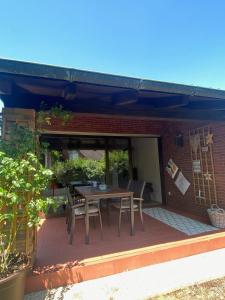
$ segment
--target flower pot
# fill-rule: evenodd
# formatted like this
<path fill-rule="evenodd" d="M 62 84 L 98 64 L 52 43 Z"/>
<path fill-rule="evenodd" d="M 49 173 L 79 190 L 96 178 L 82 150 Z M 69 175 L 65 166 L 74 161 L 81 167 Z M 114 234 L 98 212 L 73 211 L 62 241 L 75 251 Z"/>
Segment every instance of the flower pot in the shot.
<path fill-rule="evenodd" d="M 23 300 L 24 298 L 24 293 L 26 274 L 27 270 L 21 270 L 23 271 L 19 271 L 11 275 L 6 278 L 2 279 L 0 279 L 0 299 L 5 300 Z"/>

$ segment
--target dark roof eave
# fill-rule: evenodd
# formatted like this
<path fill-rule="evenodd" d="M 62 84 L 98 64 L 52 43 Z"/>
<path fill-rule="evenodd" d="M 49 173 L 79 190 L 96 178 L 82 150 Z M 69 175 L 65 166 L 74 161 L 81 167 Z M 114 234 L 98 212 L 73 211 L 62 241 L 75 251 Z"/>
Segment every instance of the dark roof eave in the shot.
<path fill-rule="evenodd" d="M 116 87 L 139 90 L 162 92 L 195 96 L 221 99 L 225 99 L 225 91 L 223 90 L 214 89 L 201 87 L 172 83 L 141 79 L 94 72 L 62 67 L 47 65 L 36 63 L 18 61 L 6 59 L 0 59 L 0 73 L 6 74 L 27 76 L 57 80 L 62 80 L 70 82 L 76 82 L 109 86 Z"/>

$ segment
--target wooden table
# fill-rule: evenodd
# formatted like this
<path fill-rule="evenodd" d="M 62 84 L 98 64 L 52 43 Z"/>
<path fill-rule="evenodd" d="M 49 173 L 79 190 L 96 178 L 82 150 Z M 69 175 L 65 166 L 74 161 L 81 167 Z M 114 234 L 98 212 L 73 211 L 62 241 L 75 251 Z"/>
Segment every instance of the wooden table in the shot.
<path fill-rule="evenodd" d="M 97 188 L 95 188 L 87 186 L 82 186 L 80 187 L 75 187 L 75 189 L 80 195 L 86 199 L 85 204 L 85 241 L 88 245 L 89 243 L 89 224 L 88 205 L 88 201 L 91 200 L 97 200 L 115 198 L 130 198 L 130 209 L 131 231 L 131 235 L 134 235 L 134 218 L 133 197 L 133 192 L 120 188 L 108 187 L 106 191 L 101 191 Z"/>

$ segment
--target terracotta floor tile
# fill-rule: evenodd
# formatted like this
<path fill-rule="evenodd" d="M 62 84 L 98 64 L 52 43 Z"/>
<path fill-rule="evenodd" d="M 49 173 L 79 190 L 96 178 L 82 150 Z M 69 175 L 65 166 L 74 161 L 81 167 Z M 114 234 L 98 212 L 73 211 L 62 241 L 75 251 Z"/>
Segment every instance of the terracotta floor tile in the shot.
<path fill-rule="evenodd" d="M 69 245 L 66 230 L 65 218 L 53 218 L 44 220 L 38 232 L 38 238 L 37 259 L 36 266 L 41 266 L 57 264 L 61 264 L 76 260 L 81 261 L 84 259 L 105 255 L 118 252 L 131 250 L 163 243 L 187 239 L 187 235 L 144 214 L 145 232 L 142 231 L 138 215 L 135 216 L 135 236 L 130 236 L 130 230 L 129 223 L 124 216 L 122 222 L 121 237 L 117 237 L 118 214 L 113 211 L 111 218 L 111 226 L 107 226 L 107 220 L 105 215 L 103 215 L 103 233 L 104 237 L 101 241 L 100 234 L 100 228 L 96 218 L 96 228 L 94 228 L 93 223 L 91 223 L 90 234 L 90 244 L 86 245 L 84 242 L 84 220 L 77 220 L 74 235 L 74 240 L 73 245 Z"/>

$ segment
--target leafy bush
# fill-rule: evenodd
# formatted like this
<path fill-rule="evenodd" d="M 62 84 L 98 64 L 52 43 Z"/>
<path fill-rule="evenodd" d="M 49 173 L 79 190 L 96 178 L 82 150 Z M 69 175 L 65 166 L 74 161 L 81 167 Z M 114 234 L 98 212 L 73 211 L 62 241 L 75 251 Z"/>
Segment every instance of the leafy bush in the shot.
<path fill-rule="evenodd" d="M 25 159 L 8 157 L 5 153 L 0 152 L 0 225 L 1 229 L 5 234 L 1 233 L 0 238 L 1 247 L 0 260 L 0 277 L 5 276 L 9 273 L 12 266 L 12 252 L 13 254 L 17 234 L 24 222 L 25 217 L 27 220 L 26 225 L 30 227 L 36 226 L 39 221 L 38 213 L 42 211 L 46 211 L 53 202 L 51 198 L 46 198 L 42 197 L 42 193 L 46 188 L 52 176 L 52 171 L 44 168 L 33 153 L 27 153 Z M 14 259 L 17 255 L 13 255 Z"/>
<path fill-rule="evenodd" d="M 116 170 L 119 175 L 128 173 L 129 165 L 128 152 L 126 151 L 119 150 L 117 151 L 113 151 L 109 153 L 110 167 L 110 171 Z"/>
<path fill-rule="evenodd" d="M 95 160 L 80 158 L 79 158 L 72 160 L 68 160 L 64 162 L 56 162 L 53 166 L 52 170 L 58 182 L 62 184 L 62 185 L 66 185 L 71 181 L 81 181 L 85 182 L 89 180 L 91 180 L 102 181 L 104 177 L 105 171 L 105 164 L 104 160 L 98 160 L 100 161 Z"/>
<path fill-rule="evenodd" d="M 42 192 L 46 189 L 52 177 L 52 171 L 47 169 L 40 163 L 39 159 L 47 145 L 45 144 L 37 144 L 39 133 L 36 131 L 32 131 L 25 127 L 14 124 L 10 128 L 8 139 L 4 140 L 0 139 L 0 226 L 1 230 L 0 237 L 0 278 L 6 277 L 15 270 L 19 270 L 24 263 L 28 263 L 28 258 L 26 254 L 16 252 L 15 248 L 16 240 L 23 226 L 34 227 L 39 223 L 39 212 L 46 212 L 50 206 L 56 206 L 51 198 L 42 197 Z"/>
<path fill-rule="evenodd" d="M 53 166 L 52 170 L 58 183 L 64 185 L 68 185 L 69 182 L 74 181 L 81 181 L 86 182 L 90 180 L 100 181 L 98 182 L 104 181 L 105 171 L 105 158 L 99 160 L 95 160 L 83 158 L 78 158 L 73 160 L 67 160 L 63 162 L 61 161 L 56 161 Z M 110 171 L 116 171 L 119 175 L 124 176 L 128 176 L 128 164 L 129 166 L 128 157 L 128 153 L 123 151 L 114 151 L 110 153 L 109 157 L 110 161 Z"/>
<path fill-rule="evenodd" d="M 6 140 L 0 139 L 0 151 L 4 152 L 9 157 L 17 159 L 20 158 L 25 158 L 27 155 L 27 153 L 34 153 L 40 158 L 43 153 L 47 149 L 48 145 L 47 143 L 41 143 L 39 144 L 37 143 L 39 138 L 40 133 L 37 131 L 31 131 L 29 128 L 21 126 L 16 124 L 12 124 L 10 127 L 8 139 Z"/>

